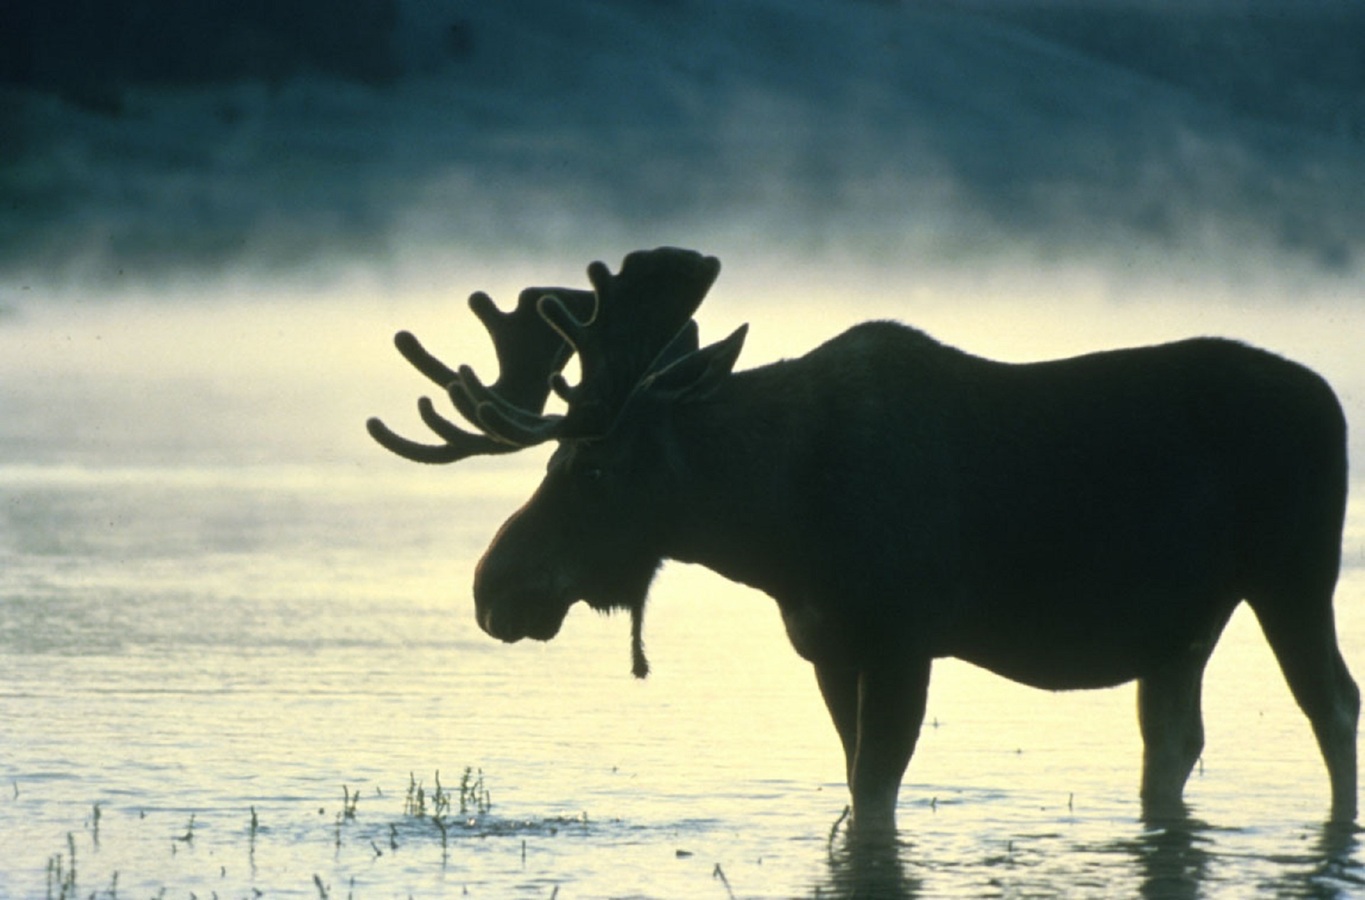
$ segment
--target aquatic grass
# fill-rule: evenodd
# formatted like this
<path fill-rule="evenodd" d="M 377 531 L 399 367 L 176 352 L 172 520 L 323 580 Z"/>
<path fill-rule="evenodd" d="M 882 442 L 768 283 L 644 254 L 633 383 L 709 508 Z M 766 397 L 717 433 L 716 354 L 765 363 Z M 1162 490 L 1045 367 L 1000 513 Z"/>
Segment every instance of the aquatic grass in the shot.
<path fill-rule="evenodd" d="M 334 846 L 339 855 L 342 845 L 342 830 L 345 823 L 356 820 L 358 803 L 360 795 L 359 789 L 352 793 L 348 785 L 343 784 L 343 801 L 341 809 L 336 813 L 334 821 Z"/>
<path fill-rule="evenodd" d="M 460 815 L 487 815 L 492 808 L 491 793 L 486 785 L 482 769 L 466 766 L 463 771 L 456 796 L 441 784 L 439 769 L 434 772 L 434 788 L 429 794 L 424 784 L 411 773 L 404 804 L 404 815 L 414 818 L 438 817 L 448 815 L 456 802 Z"/>
<path fill-rule="evenodd" d="M 490 811 L 492 806 L 490 793 L 485 786 L 482 768 L 475 770 L 471 767 L 466 766 L 461 779 L 459 801 L 461 815 L 474 811 L 483 816 Z"/>
<path fill-rule="evenodd" d="M 480 767 L 462 767 L 458 781 L 449 785 L 437 769 L 429 786 L 412 772 L 401 808 L 384 810 L 384 802 L 369 803 L 363 816 L 358 801 L 365 789 L 344 783 L 340 805 L 304 801 L 311 813 L 298 822 L 275 821 L 284 812 L 248 805 L 246 822 L 233 829 L 220 827 L 220 816 L 199 809 L 164 831 L 166 819 L 154 810 L 137 810 L 133 821 L 152 829 L 131 835 L 136 839 L 162 841 L 169 830 L 171 855 L 187 859 L 174 867 L 188 877 L 213 878 L 223 886 L 218 896 L 267 896 L 274 885 L 258 884 L 258 879 L 269 877 L 262 856 L 280 836 L 288 843 L 302 834 L 325 840 L 336 868 L 315 867 L 296 874 L 306 880 L 288 887 L 331 898 L 347 896 L 348 868 L 356 864 L 356 851 L 362 851 L 368 865 L 384 865 L 402 848 L 413 855 L 405 865 L 453 870 L 473 839 L 506 839 L 500 846 L 525 870 L 535 851 L 535 842 L 571 832 L 590 836 L 593 822 L 587 813 L 502 820 L 493 817 L 489 781 Z M 47 900 L 117 900 L 120 890 L 127 896 L 152 897 L 195 896 L 172 885 L 156 884 L 163 876 L 144 877 L 125 866 L 91 870 L 90 861 L 81 859 L 86 880 L 99 880 L 101 888 L 77 883 L 78 832 L 68 833 L 66 849 L 47 858 Z M 93 841 L 105 842 L 110 821 L 103 803 L 95 803 L 84 818 L 83 828 Z M 235 846 L 240 855 L 241 839 L 246 838 L 246 855 L 223 856 Z M 375 789 L 375 797 L 386 798 L 394 793 Z M 31 895 L 44 897 L 35 885 Z M 214 894 L 198 891 L 199 898 Z M 439 840 L 439 857 L 433 852 Z"/>
<path fill-rule="evenodd" d="M 417 780 L 414 773 L 410 773 L 410 779 L 404 806 L 404 815 L 416 818 L 425 818 L 427 814 L 427 796 L 423 783 Z M 440 798 L 439 769 L 436 776 L 437 787 L 437 797 Z"/>
<path fill-rule="evenodd" d="M 79 895 L 77 885 L 76 850 L 74 833 L 69 832 L 67 836 L 68 853 L 69 859 L 58 853 L 49 858 L 47 866 L 47 879 L 46 894 L 47 900 L 77 900 Z M 112 874 L 109 887 L 103 894 L 93 892 L 88 896 L 93 900 L 98 897 L 117 900 L 119 873 L 116 869 Z"/>
<path fill-rule="evenodd" d="M 445 790 L 441 784 L 439 770 L 436 770 L 434 774 L 435 789 L 432 796 L 434 812 L 433 814 L 438 817 L 446 814 L 450 811 L 451 803 L 451 796 L 449 792 Z"/>
<path fill-rule="evenodd" d="M 46 892 L 47 900 L 65 900 L 77 898 L 77 875 L 75 839 L 73 832 L 68 832 L 67 839 L 69 862 L 60 852 L 49 857 L 47 868 L 47 881 Z"/>

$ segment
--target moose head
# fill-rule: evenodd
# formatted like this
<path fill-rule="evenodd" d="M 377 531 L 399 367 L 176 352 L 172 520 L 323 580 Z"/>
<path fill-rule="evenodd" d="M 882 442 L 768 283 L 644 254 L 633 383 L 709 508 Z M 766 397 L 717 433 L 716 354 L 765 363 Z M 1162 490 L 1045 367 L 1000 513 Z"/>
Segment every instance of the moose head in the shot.
<path fill-rule="evenodd" d="M 482 291 L 471 295 L 468 305 L 492 337 L 499 368 L 498 380 L 486 386 L 467 365 L 453 370 L 427 352 L 410 332 L 396 334 L 395 343 L 402 356 L 445 391 L 455 408 L 478 432 L 469 432 L 440 415 L 429 398 L 419 399 L 420 417 L 443 442 L 434 446 L 399 437 L 376 418 L 367 423 L 370 434 L 388 450 L 419 463 L 452 463 L 472 456 L 507 453 L 549 441 L 558 442 L 538 491 L 502 527 L 476 568 L 474 589 L 477 620 L 485 632 L 504 641 L 554 638 L 572 605 L 581 600 L 600 611 L 627 610 L 631 614 L 633 672 L 639 678 L 649 673 L 642 640 L 643 611 L 649 586 L 662 560 L 662 535 L 670 493 L 666 424 L 671 406 L 707 397 L 732 370 L 743 344 L 747 325 L 718 343 L 700 348 L 693 315 L 720 272 L 719 260 L 690 251 L 664 248 L 629 254 L 615 276 L 599 261 L 587 267 L 591 291 L 562 288 L 526 288 L 511 312 L 501 312 Z M 570 386 L 560 371 L 576 353 L 581 374 L 578 384 Z M 544 412 L 551 391 L 565 402 L 564 413 Z"/>

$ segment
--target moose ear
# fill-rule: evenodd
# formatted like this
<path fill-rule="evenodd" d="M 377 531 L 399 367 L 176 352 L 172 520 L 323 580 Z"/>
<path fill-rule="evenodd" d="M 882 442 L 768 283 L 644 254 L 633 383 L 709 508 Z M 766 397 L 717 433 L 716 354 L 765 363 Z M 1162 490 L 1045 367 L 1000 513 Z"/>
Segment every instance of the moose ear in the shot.
<path fill-rule="evenodd" d="M 647 385 L 649 393 L 657 397 L 694 400 L 703 399 L 713 393 L 733 370 L 747 334 L 748 325 L 744 324 L 722 341 L 687 353 L 653 375 Z"/>

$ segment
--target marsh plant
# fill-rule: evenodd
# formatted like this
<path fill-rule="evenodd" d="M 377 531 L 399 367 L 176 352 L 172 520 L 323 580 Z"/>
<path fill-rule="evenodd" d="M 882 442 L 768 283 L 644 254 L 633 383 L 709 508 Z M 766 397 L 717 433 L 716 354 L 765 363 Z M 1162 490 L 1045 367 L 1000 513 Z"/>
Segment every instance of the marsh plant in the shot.
<path fill-rule="evenodd" d="M 81 829 L 66 833 L 65 847 L 47 857 L 45 895 L 40 881 L 25 895 L 52 900 L 116 900 L 123 895 L 156 898 L 208 896 L 259 897 L 273 895 L 257 885 L 257 878 L 296 877 L 298 873 L 258 867 L 257 852 L 272 842 L 290 858 L 301 850 L 300 835 L 325 836 L 335 850 L 336 870 L 320 868 L 304 872 L 302 878 L 317 875 L 307 890 L 321 897 L 355 896 L 355 881 L 346 868 L 355 861 L 350 850 L 363 848 L 368 865 L 382 865 L 399 853 L 408 835 L 414 849 L 406 866 L 421 865 L 424 859 L 444 870 L 452 865 L 465 841 L 492 837 L 508 839 L 502 845 L 526 867 L 532 839 L 553 837 L 572 825 L 587 830 L 588 814 L 505 820 L 491 816 L 492 796 L 481 768 L 471 766 L 461 769 L 459 778 L 448 784 L 436 770 L 429 786 L 411 772 L 402 817 L 371 807 L 362 826 L 357 804 L 363 789 L 342 784 L 342 805 L 309 803 L 305 822 L 291 821 L 285 808 L 261 810 L 254 804 L 233 813 L 235 828 L 218 829 L 213 813 L 201 820 L 197 813 L 168 821 L 139 810 L 135 821 L 147 824 L 138 832 L 164 850 L 167 835 L 171 857 L 181 856 L 173 868 L 183 876 L 194 877 L 198 868 L 210 866 L 217 884 L 229 889 L 197 894 L 162 885 L 159 892 L 151 883 L 161 876 L 114 869 L 106 852 L 93 843 L 97 827 L 102 841 L 112 823 L 104 804 L 94 804 Z M 223 840 L 232 840 L 245 857 L 222 858 Z M 77 844 L 91 839 L 90 850 L 80 850 L 83 886 L 77 879 Z M 387 799 L 391 793 L 375 787 L 374 796 Z M 433 852 L 439 844 L 439 856 L 423 855 L 425 847 Z M 284 824 L 266 825 L 266 821 L 284 817 Z M 0 886 L 0 900 L 11 896 Z M 726 872 L 712 878 L 724 882 Z M 124 840 L 140 840 L 136 833 Z"/>
<path fill-rule="evenodd" d="M 423 818 L 428 816 L 438 818 L 450 813 L 458 806 L 458 814 L 463 815 L 486 815 L 491 809 L 491 794 L 486 786 L 482 770 L 465 766 L 458 787 L 458 793 L 450 792 L 441 782 L 439 770 L 435 771 L 433 788 L 429 791 L 411 772 L 409 786 L 405 797 L 404 814 L 412 817 Z"/>
<path fill-rule="evenodd" d="M 427 796 L 423 784 L 416 779 L 414 773 L 410 773 L 410 783 L 406 794 L 404 806 L 404 815 L 421 818 L 427 816 Z M 439 772 L 437 772 L 437 790 L 439 795 Z"/>
<path fill-rule="evenodd" d="M 484 778 L 481 768 L 476 770 L 469 767 L 465 767 L 460 783 L 459 804 L 461 814 L 465 815 L 472 812 L 481 815 L 487 814 L 491 808 L 491 796 L 484 783 Z"/>
<path fill-rule="evenodd" d="M 68 833 L 67 838 L 69 860 L 60 853 L 56 854 L 49 858 L 47 869 L 47 900 L 66 900 L 77 897 L 76 851 L 74 833 Z"/>

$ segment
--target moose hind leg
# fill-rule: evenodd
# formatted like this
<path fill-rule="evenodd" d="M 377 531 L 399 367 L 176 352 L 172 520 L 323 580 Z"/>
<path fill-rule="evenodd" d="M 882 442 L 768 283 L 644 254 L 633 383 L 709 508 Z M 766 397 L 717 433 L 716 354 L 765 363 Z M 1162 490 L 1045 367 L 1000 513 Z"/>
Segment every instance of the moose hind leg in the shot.
<path fill-rule="evenodd" d="M 1144 748 L 1141 791 L 1144 815 L 1150 818 L 1169 818 L 1184 815 L 1183 788 L 1204 747 L 1201 701 L 1203 672 L 1208 656 L 1208 648 L 1197 647 L 1138 681 L 1138 717 Z"/>
<path fill-rule="evenodd" d="M 1356 732 L 1360 706 L 1360 693 L 1339 651 L 1330 601 L 1321 605 L 1287 609 L 1283 605 L 1272 608 L 1252 602 L 1263 630 L 1296 701 L 1310 722 L 1329 774 L 1332 798 L 1331 817 L 1334 822 L 1354 822 L 1357 810 L 1357 765 Z"/>

